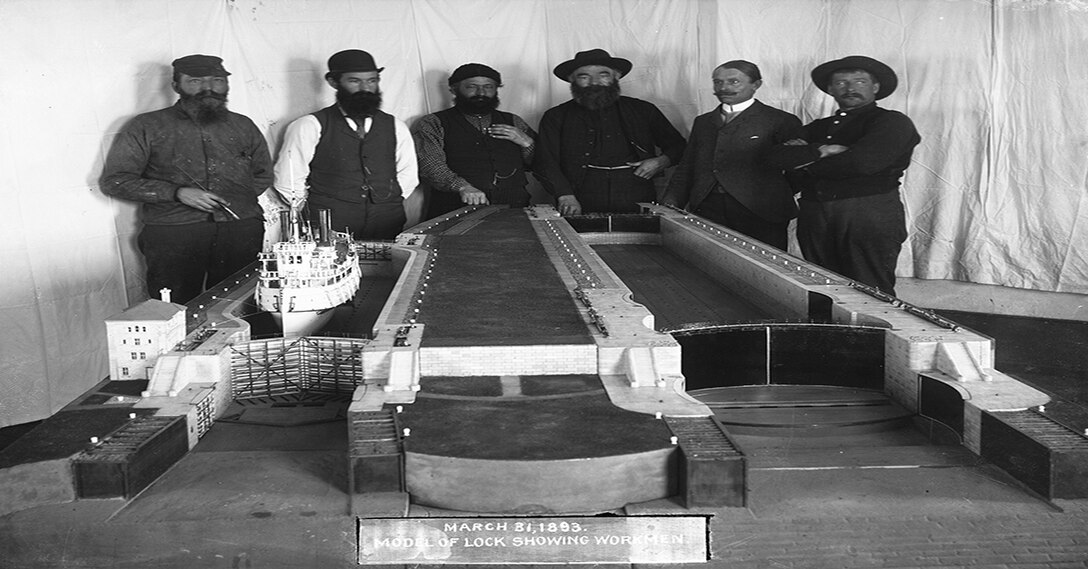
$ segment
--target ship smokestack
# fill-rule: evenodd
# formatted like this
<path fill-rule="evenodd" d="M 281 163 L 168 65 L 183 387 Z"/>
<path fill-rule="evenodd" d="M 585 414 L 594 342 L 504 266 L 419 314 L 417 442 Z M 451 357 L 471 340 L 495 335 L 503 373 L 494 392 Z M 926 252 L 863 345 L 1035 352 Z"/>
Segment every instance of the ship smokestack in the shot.
<path fill-rule="evenodd" d="M 280 212 L 279 218 L 280 224 L 280 241 L 286 242 L 291 240 L 292 234 L 292 227 L 295 216 L 291 210 L 285 210 Z"/>
<path fill-rule="evenodd" d="M 319 229 L 319 243 L 326 244 L 331 243 L 331 211 L 327 209 L 318 209 Z"/>

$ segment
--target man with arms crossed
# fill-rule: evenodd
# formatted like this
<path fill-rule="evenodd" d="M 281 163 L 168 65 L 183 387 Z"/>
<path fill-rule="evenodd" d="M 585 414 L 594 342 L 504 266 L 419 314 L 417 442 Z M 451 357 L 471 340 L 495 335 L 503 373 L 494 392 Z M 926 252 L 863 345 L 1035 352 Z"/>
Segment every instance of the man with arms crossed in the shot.
<path fill-rule="evenodd" d="M 905 216 L 899 193 L 900 179 L 910 163 L 913 150 L 921 139 L 912 121 L 903 113 L 878 107 L 877 101 L 890 95 L 897 88 L 897 76 L 889 66 L 867 56 L 851 56 L 819 65 L 810 73 L 814 84 L 835 99 L 840 108 L 833 116 L 817 120 L 806 126 L 803 137 L 776 147 L 772 152 L 772 164 L 800 172 L 801 197 L 798 224 L 798 240 L 805 258 L 829 269 L 894 296 L 895 269 L 902 244 L 906 237 Z"/>

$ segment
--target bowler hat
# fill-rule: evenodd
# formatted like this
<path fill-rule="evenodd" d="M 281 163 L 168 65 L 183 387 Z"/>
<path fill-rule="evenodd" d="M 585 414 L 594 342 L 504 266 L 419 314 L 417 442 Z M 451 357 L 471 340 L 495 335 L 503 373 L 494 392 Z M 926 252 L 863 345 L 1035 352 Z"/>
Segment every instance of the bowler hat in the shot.
<path fill-rule="evenodd" d="M 878 101 L 892 94 L 896 88 L 898 83 L 897 76 L 891 68 L 882 62 L 866 56 L 854 55 L 823 63 L 812 70 L 811 77 L 815 85 L 827 94 L 831 77 L 837 70 L 860 69 L 871 74 L 876 82 L 881 85 L 875 97 Z"/>
<path fill-rule="evenodd" d="M 378 68 L 375 63 L 374 58 L 367 52 L 360 50 L 353 49 L 338 52 L 330 57 L 328 61 L 329 73 L 366 72 L 374 71 L 381 72 L 385 68 Z"/>
<path fill-rule="evenodd" d="M 457 68 L 450 76 L 448 82 L 451 86 L 462 80 L 475 77 L 486 77 L 494 80 L 497 84 L 501 84 L 501 74 L 496 70 L 486 65 L 478 63 L 468 63 Z"/>
<path fill-rule="evenodd" d="M 181 57 L 174 60 L 172 64 L 175 71 L 192 77 L 207 77 L 212 76 L 221 77 L 225 77 L 230 75 L 222 65 L 222 61 L 221 57 L 198 54 L 194 54 Z"/>
<path fill-rule="evenodd" d="M 613 57 L 605 50 L 597 48 L 592 50 L 578 52 L 575 57 L 556 66 L 553 72 L 557 77 L 565 81 L 570 81 L 570 75 L 577 69 L 584 66 L 595 65 L 604 66 L 619 70 L 621 77 L 629 72 L 633 64 L 627 59 Z"/>

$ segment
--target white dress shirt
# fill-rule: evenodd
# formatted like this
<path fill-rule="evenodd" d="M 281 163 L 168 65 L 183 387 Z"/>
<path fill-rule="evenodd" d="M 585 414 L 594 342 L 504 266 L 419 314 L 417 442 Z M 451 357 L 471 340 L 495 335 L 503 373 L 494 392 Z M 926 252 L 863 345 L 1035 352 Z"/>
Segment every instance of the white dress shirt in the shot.
<path fill-rule="evenodd" d="M 287 127 L 279 155 L 274 167 L 274 188 L 283 199 L 294 208 L 299 208 L 306 200 L 308 193 L 306 182 L 310 172 L 309 166 L 321 136 L 321 125 L 317 117 L 307 114 L 291 122 Z M 397 178 L 403 197 L 407 198 L 415 190 L 419 183 L 415 145 L 407 125 L 402 121 L 394 117 L 396 141 L 395 155 Z M 343 116 L 353 131 L 357 128 L 356 122 L 351 118 Z M 368 117 L 364 121 L 364 130 L 369 131 L 373 119 Z"/>

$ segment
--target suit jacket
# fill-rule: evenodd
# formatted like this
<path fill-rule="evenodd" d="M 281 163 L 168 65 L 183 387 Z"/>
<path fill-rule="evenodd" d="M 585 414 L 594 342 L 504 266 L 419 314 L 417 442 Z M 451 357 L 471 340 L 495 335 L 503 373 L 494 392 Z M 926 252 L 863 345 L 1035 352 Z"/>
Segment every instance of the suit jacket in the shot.
<path fill-rule="evenodd" d="M 724 122 L 719 108 L 697 117 L 694 122 L 688 144 L 681 161 L 674 172 L 663 198 L 663 202 L 693 211 L 718 185 L 758 216 L 769 221 L 782 222 L 796 217 L 797 209 L 793 189 L 781 168 L 768 165 L 764 159 L 768 148 L 794 138 L 802 138 L 803 132 L 800 120 L 790 113 L 764 105 L 758 100 L 728 123 Z"/>

